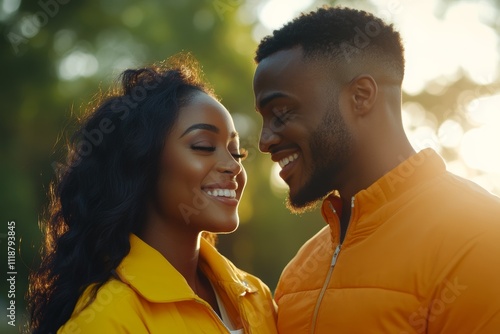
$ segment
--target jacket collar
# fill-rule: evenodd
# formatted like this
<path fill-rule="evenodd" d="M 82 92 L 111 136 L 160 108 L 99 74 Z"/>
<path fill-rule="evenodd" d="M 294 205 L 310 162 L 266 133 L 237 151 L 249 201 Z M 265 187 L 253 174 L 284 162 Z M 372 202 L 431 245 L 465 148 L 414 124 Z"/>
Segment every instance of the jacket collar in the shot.
<path fill-rule="evenodd" d="M 145 299 L 152 302 L 170 302 L 198 298 L 182 275 L 156 250 L 132 233 L 130 237 L 130 252 L 122 261 L 116 270 L 119 277 L 122 281 L 130 286 Z M 246 292 L 252 292 L 257 290 L 244 281 L 244 273 L 241 273 L 210 244 L 205 239 L 201 238 L 200 247 L 200 266 L 212 283 L 230 289 L 233 294 L 242 295 Z"/>
<path fill-rule="evenodd" d="M 446 172 L 446 167 L 442 158 L 433 150 L 429 148 L 423 150 L 404 161 L 367 188 L 360 191 L 354 196 L 352 200 L 353 206 L 351 214 L 351 220 L 343 244 L 343 248 L 370 234 L 385 221 L 381 218 L 393 212 L 392 210 L 385 210 L 377 213 L 376 218 L 372 214 L 385 204 L 410 193 L 412 189 Z M 342 208 L 342 202 L 336 191 L 326 198 L 323 202 L 321 211 L 324 219 L 329 224 L 332 231 L 332 237 L 334 244 L 338 243 L 339 218 Z"/>
<path fill-rule="evenodd" d="M 212 283 L 224 288 L 224 290 L 229 289 L 230 295 L 237 296 L 241 296 L 247 293 L 252 293 L 258 291 L 257 287 L 253 286 L 246 278 L 247 274 L 234 266 L 234 264 L 220 254 L 212 245 L 202 238 L 200 248 L 200 266 L 202 270 L 207 276 Z"/>

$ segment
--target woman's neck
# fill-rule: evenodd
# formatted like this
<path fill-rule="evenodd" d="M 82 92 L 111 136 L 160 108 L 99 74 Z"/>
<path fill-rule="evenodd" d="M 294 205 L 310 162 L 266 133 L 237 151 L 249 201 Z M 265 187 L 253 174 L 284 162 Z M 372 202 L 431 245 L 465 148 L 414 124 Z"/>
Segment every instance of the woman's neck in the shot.
<path fill-rule="evenodd" d="M 150 216 L 144 227 L 138 234 L 141 239 L 160 253 L 186 280 L 190 286 L 194 289 L 198 274 L 197 275 L 199 257 L 200 239 L 201 233 L 196 233 L 183 228 L 178 228 L 179 225 L 173 222 L 166 222 L 162 217 L 154 216 Z"/>
<path fill-rule="evenodd" d="M 209 280 L 201 270 L 199 264 L 200 243 L 201 233 L 190 232 L 187 228 L 176 228 L 176 226 L 183 226 L 171 222 L 167 222 L 159 217 L 150 217 L 142 230 L 138 235 L 142 240 L 155 249 L 183 276 L 190 287 L 197 295 L 211 305 L 215 312 L 220 313 L 213 288 Z"/>

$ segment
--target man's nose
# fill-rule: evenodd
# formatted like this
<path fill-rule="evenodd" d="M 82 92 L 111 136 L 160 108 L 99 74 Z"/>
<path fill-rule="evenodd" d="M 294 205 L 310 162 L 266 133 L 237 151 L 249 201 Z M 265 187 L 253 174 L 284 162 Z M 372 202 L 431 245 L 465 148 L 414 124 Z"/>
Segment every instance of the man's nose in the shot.
<path fill-rule="evenodd" d="M 260 135 L 259 146 L 259 150 L 264 153 L 269 153 L 272 146 L 278 143 L 280 138 L 278 134 L 271 129 L 267 127 L 263 127 Z"/>

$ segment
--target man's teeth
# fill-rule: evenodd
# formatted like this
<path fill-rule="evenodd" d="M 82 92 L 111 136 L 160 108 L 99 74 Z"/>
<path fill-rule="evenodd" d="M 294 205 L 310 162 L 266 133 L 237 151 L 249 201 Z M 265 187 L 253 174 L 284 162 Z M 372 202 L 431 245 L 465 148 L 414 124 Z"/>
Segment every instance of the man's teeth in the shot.
<path fill-rule="evenodd" d="M 295 153 L 291 155 L 290 156 L 283 159 L 279 161 L 279 164 L 281 168 L 283 168 L 287 165 L 293 161 L 298 158 L 298 153 Z"/>
<path fill-rule="evenodd" d="M 209 189 L 211 190 L 206 190 L 207 194 L 212 196 L 221 197 L 236 198 L 236 192 L 235 190 L 223 189 Z"/>

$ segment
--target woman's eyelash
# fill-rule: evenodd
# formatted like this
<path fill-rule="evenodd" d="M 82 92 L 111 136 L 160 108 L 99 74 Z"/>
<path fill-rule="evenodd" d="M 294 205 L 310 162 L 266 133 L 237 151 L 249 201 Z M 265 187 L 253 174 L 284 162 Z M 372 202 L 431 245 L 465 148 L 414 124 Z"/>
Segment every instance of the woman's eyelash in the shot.
<path fill-rule="evenodd" d="M 211 146 L 196 146 L 194 145 L 190 147 L 193 148 L 191 149 L 205 151 L 209 152 L 213 152 L 215 151 L 215 147 Z"/>
<path fill-rule="evenodd" d="M 232 156 L 236 159 L 241 159 L 243 160 L 248 157 L 248 151 L 245 149 L 241 148 L 239 153 L 236 154 L 232 154 Z"/>
<path fill-rule="evenodd" d="M 190 149 L 203 151 L 210 152 L 214 152 L 216 149 L 216 147 L 212 146 L 198 146 L 194 145 L 190 147 L 192 148 Z M 236 159 L 244 159 L 248 156 L 248 152 L 247 150 L 242 148 L 239 153 L 232 153 L 231 155 Z"/>

